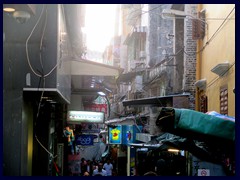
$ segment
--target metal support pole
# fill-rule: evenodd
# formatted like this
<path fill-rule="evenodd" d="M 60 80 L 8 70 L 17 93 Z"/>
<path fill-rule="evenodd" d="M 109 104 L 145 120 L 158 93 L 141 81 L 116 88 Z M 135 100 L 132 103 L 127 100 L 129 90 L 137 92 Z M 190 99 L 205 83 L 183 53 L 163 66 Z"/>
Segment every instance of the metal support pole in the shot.
<path fill-rule="evenodd" d="M 127 147 L 127 176 L 130 176 L 130 148 L 132 147 L 128 146 Z"/>

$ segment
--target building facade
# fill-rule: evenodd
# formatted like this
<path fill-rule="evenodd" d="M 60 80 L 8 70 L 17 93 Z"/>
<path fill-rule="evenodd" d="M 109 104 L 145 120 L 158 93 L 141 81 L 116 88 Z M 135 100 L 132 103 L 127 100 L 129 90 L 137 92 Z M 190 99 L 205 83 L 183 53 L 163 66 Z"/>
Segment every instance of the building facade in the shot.
<path fill-rule="evenodd" d="M 197 95 L 197 101 L 196 106 L 197 110 L 202 111 L 216 111 L 219 113 L 224 114 L 235 117 L 235 95 L 234 91 L 235 87 L 235 4 L 221 4 L 215 5 L 207 4 L 203 4 L 198 6 L 199 11 L 205 12 L 206 31 L 204 37 L 198 40 L 197 61 L 196 77 Z M 219 11 L 215 11 L 216 7 Z"/>

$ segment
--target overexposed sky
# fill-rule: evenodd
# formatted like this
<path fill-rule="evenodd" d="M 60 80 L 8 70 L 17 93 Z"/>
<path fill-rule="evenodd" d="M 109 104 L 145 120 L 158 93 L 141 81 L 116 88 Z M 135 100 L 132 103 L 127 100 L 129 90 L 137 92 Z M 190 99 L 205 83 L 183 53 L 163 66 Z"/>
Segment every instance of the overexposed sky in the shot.
<path fill-rule="evenodd" d="M 87 36 L 87 48 L 90 50 L 95 50 L 100 52 L 104 51 L 106 46 L 109 45 L 111 39 L 114 35 L 115 18 L 116 10 L 116 4 L 87 4 L 86 7 L 85 26 L 84 30 Z"/>

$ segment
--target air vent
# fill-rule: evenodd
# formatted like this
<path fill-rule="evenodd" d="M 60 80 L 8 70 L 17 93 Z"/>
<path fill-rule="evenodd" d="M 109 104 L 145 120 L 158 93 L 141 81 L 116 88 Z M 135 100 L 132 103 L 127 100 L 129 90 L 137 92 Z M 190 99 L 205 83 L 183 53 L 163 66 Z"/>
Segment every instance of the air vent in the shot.
<path fill-rule="evenodd" d="M 212 69 L 211 70 L 211 71 L 219 76 L 221 76 L 225 75 L 229 68 L 229 63 L 221 63 L 217 65 Z"/>

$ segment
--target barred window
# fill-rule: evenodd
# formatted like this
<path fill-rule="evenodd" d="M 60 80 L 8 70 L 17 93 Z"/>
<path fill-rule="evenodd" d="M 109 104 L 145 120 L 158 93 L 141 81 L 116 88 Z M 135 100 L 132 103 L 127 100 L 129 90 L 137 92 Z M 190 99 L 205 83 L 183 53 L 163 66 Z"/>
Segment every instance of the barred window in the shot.
<path fill-rule="evenodd" d="M 206 113 L 208 110 L 208 105 L 207 107 L 208 103 L 207 100 L 207 96 L 205 95 L 201 95 L 200 98 L 200 112 Z"/>
<path fill-rule="evenodd" d="M 227 87 L 221 87 L 220 90 L 220 113 L 226 115 L 228 114 L 228 91 Z"/>

